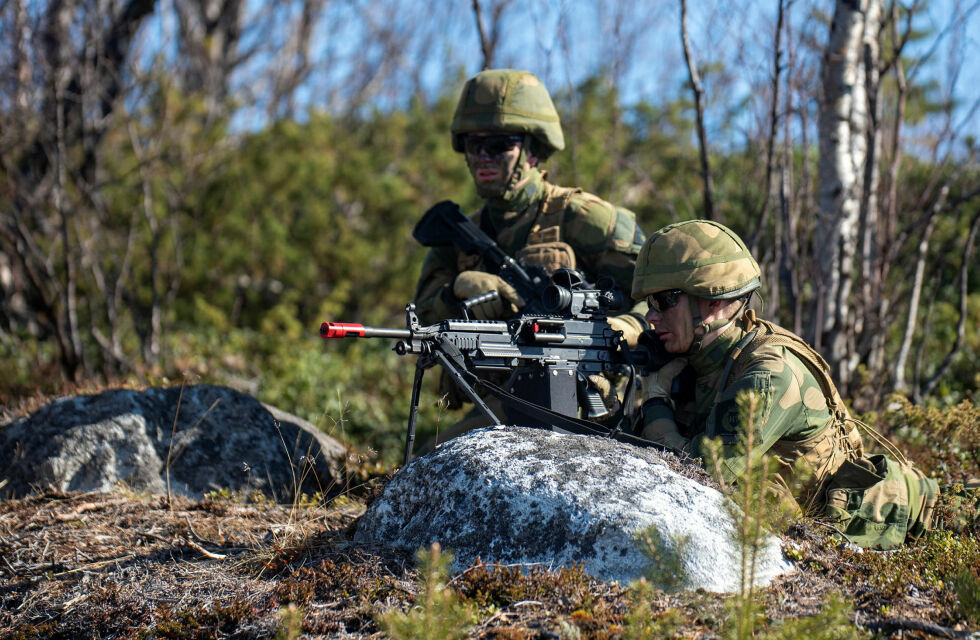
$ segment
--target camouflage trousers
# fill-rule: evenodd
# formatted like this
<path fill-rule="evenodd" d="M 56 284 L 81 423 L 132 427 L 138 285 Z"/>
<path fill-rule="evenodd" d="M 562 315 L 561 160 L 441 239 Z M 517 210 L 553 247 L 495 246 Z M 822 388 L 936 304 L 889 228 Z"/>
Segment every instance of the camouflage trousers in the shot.
<path fill-rule="evenodd" d="M 889 549 L 902 545 L 907 538 L 916 539 L 932 526 L 933 515 L 939 492 L 937 483 L 910 464 L 897 461 L 885 455 L 876 455 L 853 461 L 845 462 L 828 483 L 825 515 L 837 523 L 840 530 L 849 540 L 862 547 L 880 549 Z"/>

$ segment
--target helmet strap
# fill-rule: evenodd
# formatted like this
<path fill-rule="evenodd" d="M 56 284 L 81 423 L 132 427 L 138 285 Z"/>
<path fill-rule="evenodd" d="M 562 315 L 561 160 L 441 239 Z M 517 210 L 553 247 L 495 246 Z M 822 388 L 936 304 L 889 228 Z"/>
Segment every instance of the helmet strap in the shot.
<path fill-rule="evenodd" d="M 508 180 L 505 188 L 499 199 L 505 203 L 509 204 L 516 199 L 519 193 L 517 186 L 525 176 L 524 167 L 527 157 L 527 151 L 530 140 L 530 135 L 524 134 L 522 142 L 520 152 L 515 165 Z"/>
<path fill-rule="evenodd" d="M 524 211 L 536 198 L 540 191 L 539 181 L 543 179 L 541 170 L 537 167 L 531 167 L 525 170 L 524 166 L 528 155 L 527 149 L 531 136 L 525 135 L 522 147 L 513 170 L 508 178 L 506 186 L 502 193 L 496 193 L 491 196 L 480 193 L 481 197 L 485 198 L 493 209 L 504 211 Z M 517 186 L 521 182 L 525 183 Z"/>
<path fill-rule="evenodd" d="M 727 328 L 739 319 L 742 315 L 752 295 L 742 298 L 739 308 L 730 317 L 724 318 L 719 318 L 709 323 L 704 321 L 701 314 L 700 306 L 698 297 L 688 294 L 688 300 L 692 315 L 692 319 L 694 339 L 687 353 L 688 355 L 692 355 L 702 349 L 705 336 L 717 330 Z"/>
<path fill-rule="evenodd" d="M 699 303 L 700 297 L 689 294 L 687 296 L 689 308 L 691 312 L 693 329 L 693 341 L 687 352 L 688 355 L 693 355 L 701 350 L 704 337 L 710 330 L 709 325 L 703 321 Z"/>

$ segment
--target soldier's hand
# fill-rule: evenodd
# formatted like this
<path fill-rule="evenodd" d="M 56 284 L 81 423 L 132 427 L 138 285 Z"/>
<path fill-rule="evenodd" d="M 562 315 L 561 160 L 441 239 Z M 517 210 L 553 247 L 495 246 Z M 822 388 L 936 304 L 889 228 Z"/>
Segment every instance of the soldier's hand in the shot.
<path fill-rule="evenodd" d="M 685 358 L 677 358 L 671 360 L 658 370 L 642 378 L 642 392 L 641 396 L 643 403 L 654 398 L 663 398 L 672 408 L 673 404 L 670 398 L 670 392 L 673 381 L 684 368 L 688 364 Z"/>
<path fill-rule="evenodd" d="M 607 322 L 614 331 L 621 331 L 628 346 L 632 348 L 636 346 L 640 335 L 645 327 L 642 326 L 638 318 L 628 314 L 606 318 Z"/>
<path fill-rule="evenodd" d="M 524 306 L 525 302 L 513 287 L 497 275 L 479 271 L 470 270 L 459 273 L 453 284 L 453 294 L 461 300 L 469 299 L 491 291 L 496 290 L 499 294 L 498 298 L 476 306 L 471 309 L 474 317 L 481 320 L 490 320 L 503 319 L 511 316 Z"/>
<path fill-rule="evenodd" d="M 599 374 L 591 374 L 587 378 L 590 387 L 598 392 L 607 410 L 610 414 L 614 414 L 620 410 L 621 403 L 617 395 L 615 386 L 611 380 L 603 375 Z"/>

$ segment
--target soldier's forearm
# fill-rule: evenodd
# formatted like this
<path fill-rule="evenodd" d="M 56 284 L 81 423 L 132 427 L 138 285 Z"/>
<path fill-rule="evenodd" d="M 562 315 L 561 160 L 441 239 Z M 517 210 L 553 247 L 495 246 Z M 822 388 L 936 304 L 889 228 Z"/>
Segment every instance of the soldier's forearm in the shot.
<path fill-rule="evenodd" d="M 643 410 L 644 427 L 641 436 L 644 438 L 678 451 L 690 451 L 690 441 L 682 436 L 673 417 L 673 411 L 666 403 L 655 400 L 651 400 L 644 405 Z"/>

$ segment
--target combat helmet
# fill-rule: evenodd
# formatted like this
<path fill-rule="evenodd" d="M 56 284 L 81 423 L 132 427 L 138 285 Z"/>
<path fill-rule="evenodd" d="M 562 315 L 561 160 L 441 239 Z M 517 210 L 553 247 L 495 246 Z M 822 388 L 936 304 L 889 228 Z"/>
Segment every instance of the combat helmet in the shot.
<path fill-rule="evenodd" d="M 639 253 L 633 278 L 632 295 L 636 300 L 664 290 L 679 289 L 690 295 L 716 300 L 739 298 L 759 288 L 761 270 L 742 240 L 730 229 L 714 221 L 694 220 L 668 225 L 650 236 Z"/>
<path fill-rule="evenodd" d="M 530 135 L 536 142 L 536 155 L 542 159 L 565 147 L 559 116 L 547 90 L 541 81 L 530 72 L 510 69 L 484 70 L 468 80 L 464 87 L 451 124 L 452 147 L 456 152 L 464 152 L 463 139 L 466 133 L 489 131 Z"/>
<path fill-rule="evenodd" d="M 730 321 L 722 320 L 716 325 L 703 322 L 697 298 L 713 300 L 728 300 L 746 297 L 761 287 L 761 272 L 759 266 L 740 237 L 724 225 L 712 221 L 694 220 L 668 225 L 650 236 L 641 249 L 636 262 L 631 295 L 637 300 L 661 291 L 680 290 L 687 294 L 695 326 L 695 337 L 690 352 L 699 351 L 703 336 Z M 744 310 L 747 300 L 741 305 Z"/>

